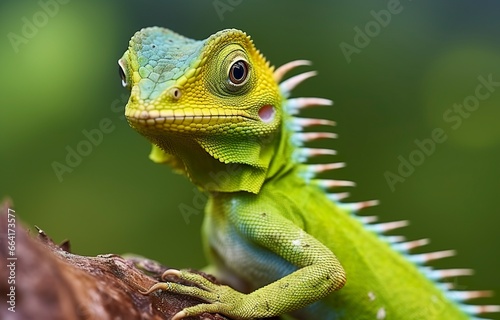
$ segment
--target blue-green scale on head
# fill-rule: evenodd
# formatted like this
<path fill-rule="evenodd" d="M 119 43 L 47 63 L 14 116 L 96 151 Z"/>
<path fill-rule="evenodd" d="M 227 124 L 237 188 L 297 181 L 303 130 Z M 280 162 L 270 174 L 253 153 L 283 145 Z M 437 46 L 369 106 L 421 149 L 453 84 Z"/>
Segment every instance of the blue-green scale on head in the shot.
<path fill-rule="evenodd" d="M 187 38 L 167 29 L 156 27 L 137 32 L 131 40 L 131 49 L 136 55 L 139 66 L 138 72 L 142 78 L 139 83 L 141 90 L 140 98 L 145 100 L 147 99 L 151 100 L 155 99 L 169 87 L 176 83 L 174 82 L 185 74 L 188 69 L 192 68 L 192 64 L 197 61 L 201 50 L 204 45 L 204 41 L 197 41 Z"/>

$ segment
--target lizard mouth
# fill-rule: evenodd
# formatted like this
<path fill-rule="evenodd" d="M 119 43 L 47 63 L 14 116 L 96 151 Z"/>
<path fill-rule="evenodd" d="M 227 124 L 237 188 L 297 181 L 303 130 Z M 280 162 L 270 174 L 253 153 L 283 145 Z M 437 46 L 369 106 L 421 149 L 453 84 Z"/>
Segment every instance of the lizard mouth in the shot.
<path fill-rule="evenodd" d="M 213 108 L 187 108 L 154 110 L 140 110 L 131 108 L 127 108 L 125 114 L 128 121 L 136 126 L 154 129 L 166 129 L 176 131 L 208 131 L 220 125 L 227 125 L 239 123 L 250 120 L 256 120 L 245 111 L 241 110 Z"/>

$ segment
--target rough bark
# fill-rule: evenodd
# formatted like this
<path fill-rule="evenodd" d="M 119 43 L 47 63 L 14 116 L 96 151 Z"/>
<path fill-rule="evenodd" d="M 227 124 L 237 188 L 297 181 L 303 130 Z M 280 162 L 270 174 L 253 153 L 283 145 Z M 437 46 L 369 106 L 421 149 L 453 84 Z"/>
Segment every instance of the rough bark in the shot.
<path fill-rule="evenodd" d="M 112 254 L 87 257 L 70 253 L 68 241 L 58 246 L 40 229 L 37 235 L 30 235 L 14 213 L 9 214 L 10 203 L 6 201 L 1 205 L 0 222 L 0 254 L 2 266 L 0 270 L 0 292 L 1 296 L 0 319 L 44 320 L 101 319 L 169 319 L 182 308 L 198 304 L 203 301 L 186 296 L 159 291 L 149 295 L 144 295 L 139 292 L 148 288 L 159 280 L 161 275 L 167 267 L 149 259 L 138 257 L 123 257 Z M 228 319 L 220 315 L 204 314 L 190 319 Z M 15 220 L 15 233 L 9 222 L 13 216 Z M 178 283 L 179 279 L 167 279 Z M 205 275 L 209 279 L 214 281 L 213 277 Z"/>

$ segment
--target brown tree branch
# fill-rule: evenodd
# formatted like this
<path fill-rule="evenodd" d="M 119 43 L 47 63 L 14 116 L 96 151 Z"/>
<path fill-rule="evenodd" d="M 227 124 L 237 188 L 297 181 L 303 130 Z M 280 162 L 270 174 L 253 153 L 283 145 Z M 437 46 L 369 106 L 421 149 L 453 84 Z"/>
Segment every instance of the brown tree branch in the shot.
<path fill-rule="evenodd" d="M 139 257 L 123 257 L 111 254 L 94 257 L 85 257 L 69 253 L 69 241 L 57 246 L 41 229 L 36 237 L 29 235 L 13 211 L 9 201 L 5 201 L 1 206 L 0 221 L 0 255 L 2 267 L 0 271 L 0 290 L 1 296 L 0 319 L 41 320 L 104 319 L 169 319 L 183 308 L 201 303 L 199 299 L 166 292 L 156 292 L 146 296 L 138 292 L 148 288 L 159 280 L 161 275 L 167 268 L 154 261 Z M 190 319 L 228 319 L 220 315 L 204 314 Z M 205 275 L 208 279 L 215 281 L 213 277 Z M 180 282 L 175 279 L 168 279 L 173 282 Z"/>

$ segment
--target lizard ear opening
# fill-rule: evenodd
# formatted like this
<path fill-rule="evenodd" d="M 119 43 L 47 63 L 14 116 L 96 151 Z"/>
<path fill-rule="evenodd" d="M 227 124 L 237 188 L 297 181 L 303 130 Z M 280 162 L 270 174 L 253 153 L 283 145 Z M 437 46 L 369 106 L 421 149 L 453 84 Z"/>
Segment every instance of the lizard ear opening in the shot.
<path fill-rule="evenodd" d="M 268 123 L 273 121 L 275 117 L 276 112 L 274 106 L 268 104 L 263 106 L 259 109 L 258 114 L 260 118 L 264 123 Z"/>

